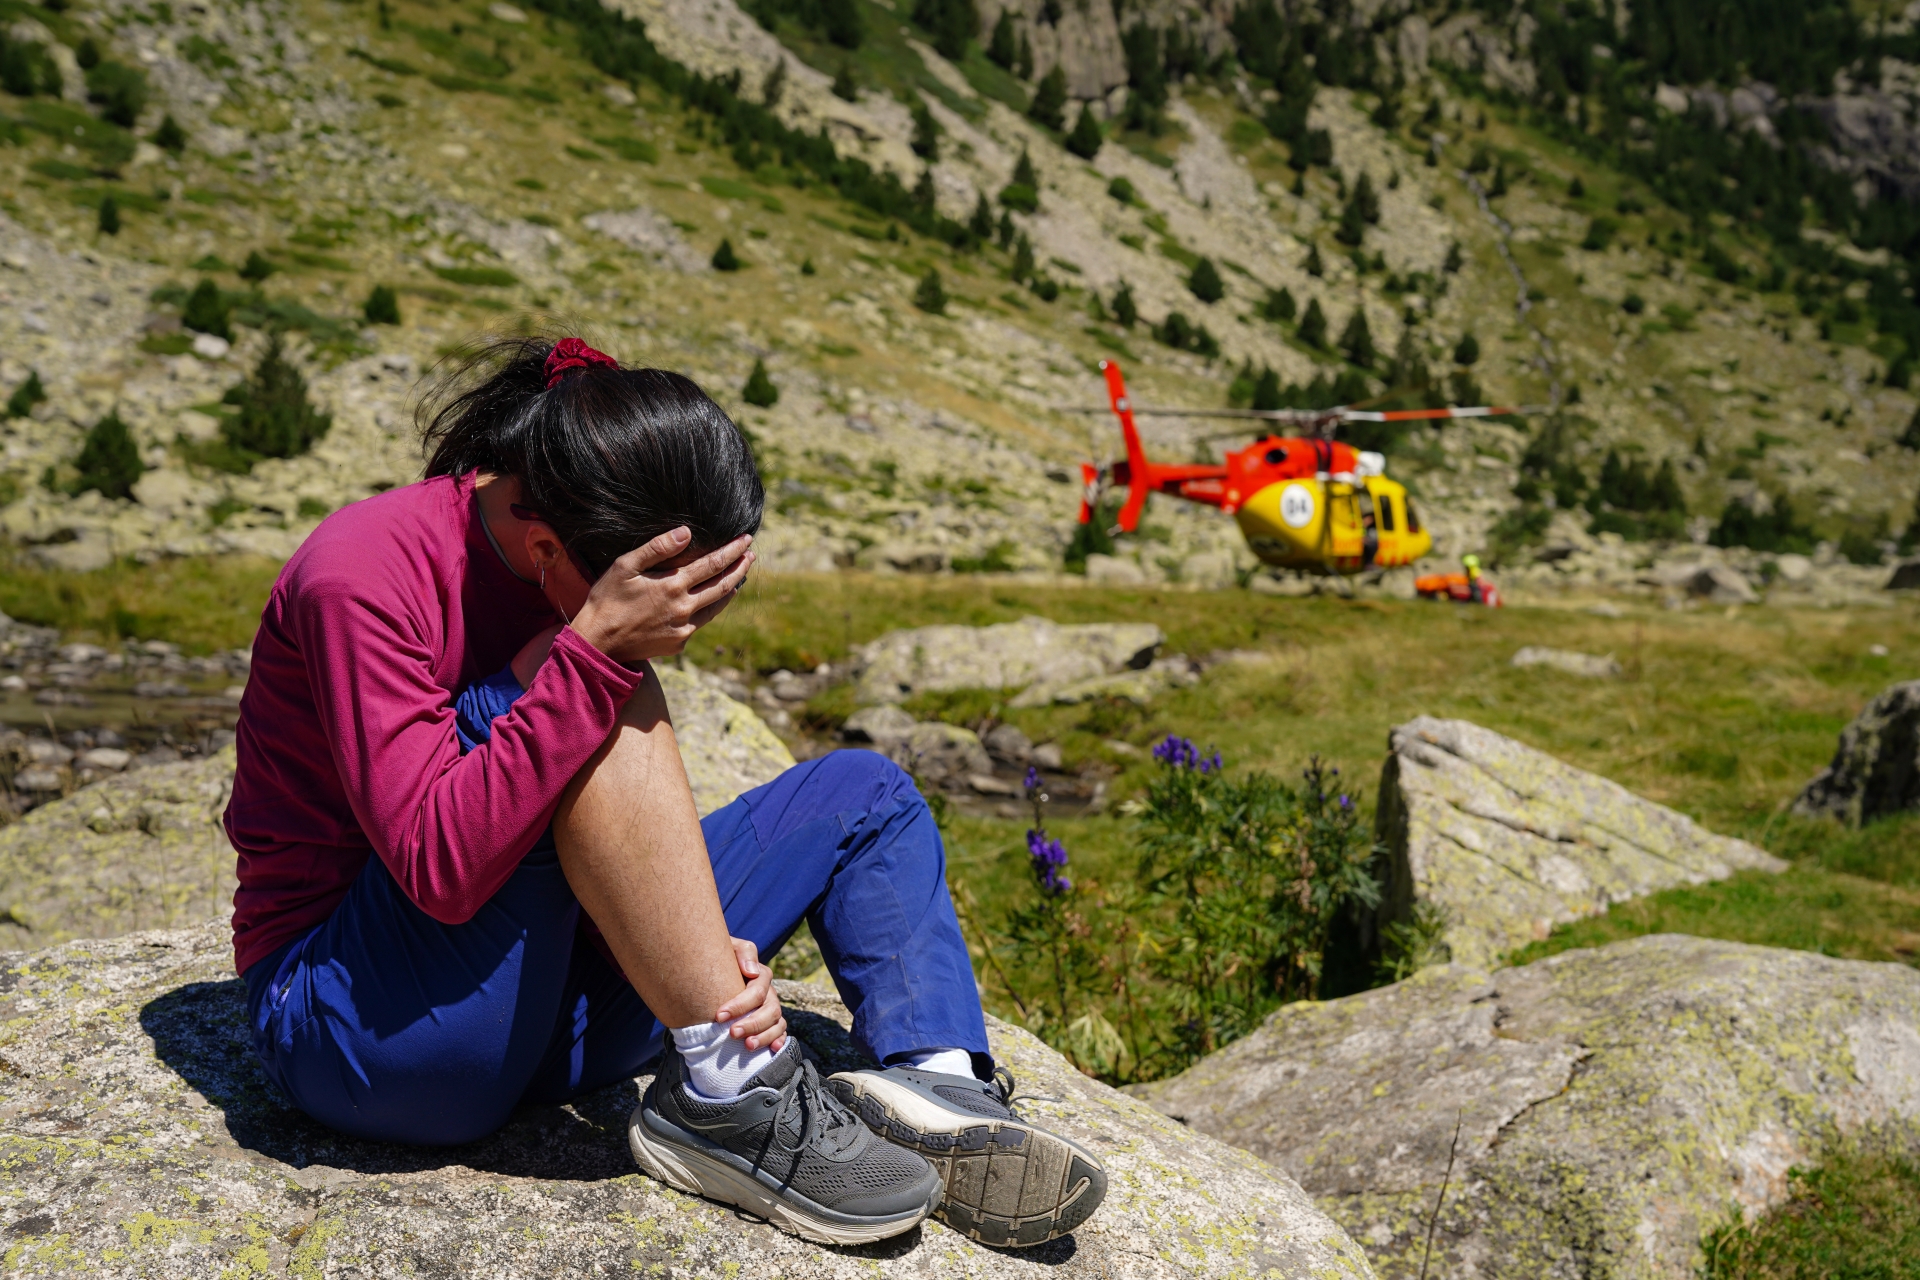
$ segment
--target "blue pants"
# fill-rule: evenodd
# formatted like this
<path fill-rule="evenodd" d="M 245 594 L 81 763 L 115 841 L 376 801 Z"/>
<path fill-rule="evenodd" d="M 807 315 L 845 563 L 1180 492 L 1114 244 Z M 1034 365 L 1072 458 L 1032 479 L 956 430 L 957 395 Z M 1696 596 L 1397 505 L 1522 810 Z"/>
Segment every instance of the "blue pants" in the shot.
<path fill-rule="evenodd" d="M 271 1079 L 307 1114 L 342 1133 L 369 1139 L 442 1146 L 471 1141 L 498 1129 L 520 1103 L 554 1103 L 632 1075 L 662 1050 L 664 1031 L 634 990 L 575 927 L 580 912 L 549 839 L 543 840 L 477 915 L 460 926 L 437 923 L 404 897 L 376 855 L 328 922 L 246 971 L 254 1046 Z M 855 1045 L 882 1064 L 929 1048 L 965 1048 L 990 1070 L 977 986 L 944 878 L 944 848 L 926 804 L 901 769 L 870 751 L 839 751 L 799 765 L 702 821 L 729 933 L 752 940 L 770 958 L 805 918 L 851 1012 Z"/>

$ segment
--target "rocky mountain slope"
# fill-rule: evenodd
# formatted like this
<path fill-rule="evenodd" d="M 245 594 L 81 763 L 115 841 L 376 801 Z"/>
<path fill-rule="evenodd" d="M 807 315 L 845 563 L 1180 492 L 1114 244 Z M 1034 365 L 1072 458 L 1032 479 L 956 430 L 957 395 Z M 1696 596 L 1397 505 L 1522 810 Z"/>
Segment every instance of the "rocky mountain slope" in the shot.
<path fill-rule="evenodd" d="M 1072 529 L 1080 458 L 1118 452 L 1110 418 L 1059 411 L 1102 401 L 1095 362 L 1119 358 L 1143 403 L 1222 407 L 1267 368 L 1315 404 L 1355 391 L 1559 407 L 1559 414 L 1416 429 L 1391 448 L 1449 556 L 1491 545 L 1539 581 L 1633 580 L 1645 532 L 1703 541 L 1732 498 L 1765 515 L 1790 496 L 1799 551 L 1849 534 L 1855 558 L 1876 558 L 1906 524 L 1920 476 L 1901 343 L 1868 293 L 1906 290 L 1896 255 L 1840 243 L 1818 271 L 1728 215 L 1679 210 L 1596 148 L 1607 100 L 1575 143 L 1541 104 L 1587 121 L 1587 98 L 1558 91 L 1533 18 L 1356 6 L 1344 27 L 1305 7 L 1276 20 L 1283 50 L 1319 42 L 1276 87 L 1260 75 L 1243 11 L 1043 4 L 1005 12 L 1032 62 L 1005 71 L 982 52 L 1003 11 L 983 4 L 977 38 L 956 61 L 934 50 L 938 12 L 851 0 L 866 34 L 856 51 L 821 38 L 806 9 L 711 0 L 621 0 L 622 25 L 593 6 L 314 0 L 5 2 L 12 74 L 0 110 L 0 391 L 40 386 L 1 427 L 0 528 L 51 564 L 86 569 L 116 556 L 248 550 L 284 556 L 327 511 L 417 474 L 411 404 L 426 370 L 482 329 L 570 322 L 625 361 L 685 369 L 737 413 L 758 442 L 774 496 L 765 548 L 771 568 L 1056 569 Z M 1825 110 L 1834 130 L 1809 146 L 1866 187 L 1899 169 L 1898 59 L 1887 58 L 1876 86 L 1762 103 L 1750 87 L 1668 86 L 1622 126 L 1637 136 L 1727 112 L 1725 128 L 1789 134 Z M 246 465 L 221 448 L 225 394 L 258 359 L 266 329 L 282 329 L 332 425 L 308 454 Z M 1119 553 L 1152 580 L 1245 552 L 1229 520 L 1162 500 Z M 85 434 L 111 412 L 127 424 L 144 470 L 123 499 L 86 487 Z M 1217 457 L 1219 423 L 1161 418 L 1146 427 L 1156 454 Z M 1666 463 L 1687 511 L 1653 512 L 1628 492 Z M 1057 64 L 1067 95 L 1057 130 L 1025 113 Z M 1159 109 L 1127 44 L 1145 26 L 1166 90 Z M 1108 135 L 1089 161 L 1064 147 L 1084 105 Z M 396 290 L 401 324 L 368 324 L 364 304 L 376 284 Z M 1000 200 L 1025 155 L 1037 174 L 1036 208 Z M 741 399 L 757 360 L 780 394 L 770 407 Z M 1290 141 L 1283 108 L 1306 100 L 1305 67 L 1321 82 Z M 931 270 L 941 273 L 944 315 L 914 305 Z M 1191 287 L 1202 257 L 1224 284 L 1212 303 Z M 1208 336 L 1167 345 L 1170 312 Z M 1311 303 L 1328 321 L 1324 338 L 1300 328 Z M 213 325 L 189 294 L 212 280 Z M 1372 355 L 1344 344 L 1363 315 Z M 1807 244 L 1833 238 L 1809 205 Z M 1333 58 L 1358 58 L 1366 73 L 1332 74 Z M 1123 285 L 1140 319 L 1115 319 Z M 984 246 L 963 228 L 984 207 Z M 724 240 L 739 268 L 712 266 Z"/>

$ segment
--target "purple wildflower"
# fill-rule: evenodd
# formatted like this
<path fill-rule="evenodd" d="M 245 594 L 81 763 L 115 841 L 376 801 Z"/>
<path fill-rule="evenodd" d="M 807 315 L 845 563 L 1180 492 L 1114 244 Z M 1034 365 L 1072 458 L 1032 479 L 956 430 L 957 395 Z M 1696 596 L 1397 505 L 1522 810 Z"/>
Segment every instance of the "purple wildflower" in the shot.
<path fill-rule="evenodd" d="M 1221 756 L 1216 750 L 1209 756 L 1203 756 L 1191 739 L 1170 734 L 1152 750 L 1153 758 L 1170 767 L 1195 770 L 1203 774 L 1217 772 L 1223 768 Z"/>
<path fill-rule="evenodd" d="M 1041 785 L 1041 778 L 1036 766 L 1029 766 L 1024 777 L 1023 786 L 1028 793 L 1038 790 Z"/>
<path fill-rule="evenodd" d="M 1339 806 L 1343 811 L 1352 809 L 1352 802 L 1350 796 L 1343 794 L 1338 797 Z"/>
<path fill-rule="evenodd" d="M 1072 880 L 1060 874 L 1068 864 L 1068 855 L 1059 839 L 1049 839 L 1043 828 L 1029 829 L 1027 834 L 1031 865 L 1043 891 L 1056 896 L 1072 890 Z"/>

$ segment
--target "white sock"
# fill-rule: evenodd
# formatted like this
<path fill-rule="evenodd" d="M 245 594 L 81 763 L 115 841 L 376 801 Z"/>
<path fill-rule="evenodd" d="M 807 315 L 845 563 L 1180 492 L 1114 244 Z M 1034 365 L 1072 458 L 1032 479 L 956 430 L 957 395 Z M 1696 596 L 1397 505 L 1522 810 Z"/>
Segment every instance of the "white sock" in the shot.
<path fill-rule="evenodd" d="M 903 1065 L 930 1072 L 959 1076 L 968 1079 L 974 1078 L 971 1052 L 956 1048 L 944 1048 L 914 1052 Z"/>
<path fill-rule="evenodd" d="M 697 1097 L 710 1102 L 726 1102 L 735 1098 L 752 1078 L 774 1061 L 775 1055 L 770 1046 L 750 1051 L 743 1040 L 730 1035 L 731 1023 L 710 1023 L 672 1029 L 674 1043 L 688 1070 L 690 1091 Z"/>

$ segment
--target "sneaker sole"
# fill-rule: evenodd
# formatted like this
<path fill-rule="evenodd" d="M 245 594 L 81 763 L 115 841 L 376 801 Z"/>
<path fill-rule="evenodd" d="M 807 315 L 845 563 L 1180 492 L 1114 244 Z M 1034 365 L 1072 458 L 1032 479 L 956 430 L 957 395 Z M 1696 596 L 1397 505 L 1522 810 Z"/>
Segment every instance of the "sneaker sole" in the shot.
<path fill-rule="evenodd" d="M 729 1204 L 806 1239 L 828 1245 L 854 1245 L 886 1239 L 912 1229 L 932 1213 L 941 1201 L 938 1188 L 926 1207 L 888 1218 L 861 1219 L 777 1196 L 751 1176 L 688 1146 L 669 1141 L 650 1131 L 642 1121 L 641 1108 L 636 1108 L 629 1121 L 629 1145 L 633 1156 L 644 1171 L 675 1190 Z"/>
<path fill-rule="evenodd" d="M 1095 1156 L 1055 1133 L 1018 1121 L 967 1117 L 932 1102 L 911 1089 L 867 1072 L 832 1076 L 828 1085 L 876 1134 L 927 1159 L 940 1175 L 947 1192 L 935 1215 L 954 1230 L 981 1243 L 1002 1247 L 1030 1247 L 1072 1232 L 1092 1215 L 1107 1194 L 1107 1176 Z"/>

